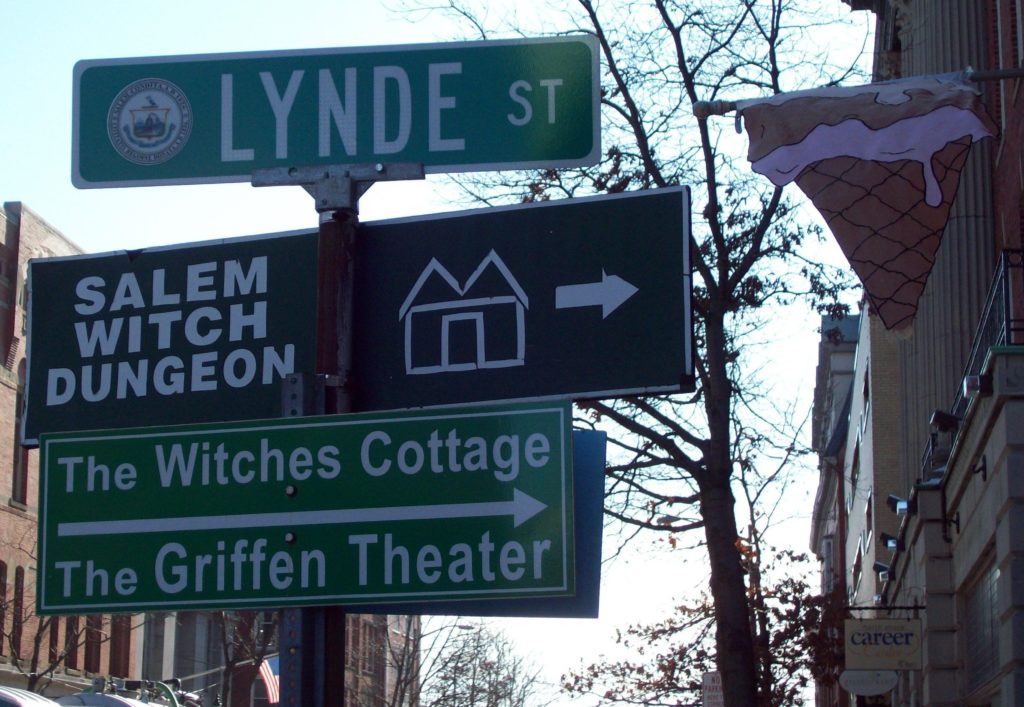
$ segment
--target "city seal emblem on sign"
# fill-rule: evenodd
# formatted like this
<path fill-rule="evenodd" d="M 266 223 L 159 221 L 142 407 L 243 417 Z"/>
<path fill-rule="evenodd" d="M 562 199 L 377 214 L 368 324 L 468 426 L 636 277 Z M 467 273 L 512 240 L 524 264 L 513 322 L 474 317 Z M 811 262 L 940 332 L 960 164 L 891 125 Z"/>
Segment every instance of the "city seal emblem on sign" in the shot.
<path fill-rule="evenodd" d="M 134 82 L 120 91 L 108 110 L 107 129 L 112 146 L 126 159 L 138 165 L 154 165 L 168 161 L 184 147 L 190 136 L 193 120 L 191 107 L 187 98 L 180 88 L 169 81 L 158 78 L 146 78 Z"/>

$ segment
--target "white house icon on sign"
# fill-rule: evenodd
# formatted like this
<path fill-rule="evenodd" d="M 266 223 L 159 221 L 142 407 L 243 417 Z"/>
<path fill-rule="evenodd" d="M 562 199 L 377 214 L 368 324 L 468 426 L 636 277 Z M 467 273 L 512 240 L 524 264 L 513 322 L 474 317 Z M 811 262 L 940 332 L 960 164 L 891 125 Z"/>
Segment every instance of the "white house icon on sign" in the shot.
<path fill-rule="evenodd" d="M 529 306 L 528 297 L 500 257 L 492 249 L 462 286 L 434 257 L 418 278 L 399 310 L 399 320 L 404 324 L 404 354 L 406 374 L 427 374 L 520 366 L 525 364 L 525 311 Z"/>

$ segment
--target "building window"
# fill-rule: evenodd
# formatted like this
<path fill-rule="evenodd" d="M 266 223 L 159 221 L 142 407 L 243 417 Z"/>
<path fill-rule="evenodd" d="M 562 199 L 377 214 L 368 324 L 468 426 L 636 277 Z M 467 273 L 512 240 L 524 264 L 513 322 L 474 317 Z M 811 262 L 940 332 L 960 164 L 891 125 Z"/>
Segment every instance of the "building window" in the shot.
<path fill-rule="evenodd" d="M 260 611 L 257 615 L 259 630 L 258 638 L 263 645 L 275 645 L 277 641 L 277 612 L 271 611 Z"/>
<path fill-rule="evenodd" d="M 850 485 L 849 492 L 846 499 L 846 507 L 847 517 L 852 511 L 857 490 L 857 486 L 859 477 L 859 439 L 853 453 L 850 469 Z"/>
<path fill-rule="evenodd" d="M 964 601 L 965 625 L 964 638 L 964 661 L 968 691 L 973 692 L 995 676 L 999 667 L 999 625 L 997 613 L 997 589 L 999 570 L 991 562 L 980 575 L 977 582 L 966 590 Z"/>
<path fill-rule="evenodd" d="M 86 626 L 84 660 L 84 667 L 87 672 L 92 673 L 100 673 L 100 651 L 102 640 L 102 617 L 95 615 L 90 615 L 86 621 Z"/>
<path fill-rule="evenodd" d="M 865 517 L 865 536 L 867 541 L 870 542 L 873 534 L 873 489 L 868 492 L 866 504 Z"/>
<path fill-rule="evenodd" d="M 79 665 L 78 660 L 79 624 L 79 618 L 76 616 L 71 616 L 66 619 L 65 626 L 65 649 L 66 653 L 65 666 L 70 669 L 77 669 Z"/>
<path fill-rule="evenodd" d="M 17 567 L 15 572 L 14 593 L 12 608 L 12 622 L 11 635 L 12 651 L 20 654 L 20 649 L 23 629 L 24 615 L 24 567 Z"/>
<path fill-rule="evenodd" d="M 60 649 L 59 638 L 60 620 L 60 616 L 51 616 L 49 619 L 49 643 L 48 650 L 49 660 L 51 664 L 57 664 L 60 658 Z"/>
<path fill-rule="evenodd" d="M 7 566 L 5 562 L 0 561 L 0 655 L 6 655 L 7 651 L 7 641 L 2 639 L 6 636 L 7 602 L 8 595 L 7 584 Z"/>
<path fill-rule="evenodd" d="M 855 561 L 852 570 L 852 575 L 850 589 L 850 596 L 854 598 L 859 590 L 861 581 L 863 574 L 863 568 L 862 549 L 858 543 L 858 547 Z"/>
<path fill-rule="evenodd" d="M 25 388 L 26 362 L 23 358 L 18 364 L 18 384 L 15 408 L 16 417 L 14 426 L 13 463 L 13 475 L 11 497 L 14 502 L 22 504 L 27 504 L 27 493 L 29 462 L 29 450 L 20 444 L 21 436 L 21 427 L 25 402 L 24 392 Z"/>
<path fill-rule="evenodd" d="M 870 396 L 870 371 L 869 366 L 865 365 L 864 377 L 862 387 L 862 402 L 860 431 L 862 435 L 866 430 L 869 418 L 871 401 Z"/>
<path fill-rule="evenodd" d="M 109 670 L 110 675 L 120 677 L 128 677 L 129 664 L 131 617 L 126 615 L 111 616 Z"/>
<path fill-rule="evenodd" d="M 1020 66 L 1024 65 L 1024 47 L 1022 47 L 1022 23 L 1021 4 L 1020 0 L 1009 0 L 1009 21 L 1011 33 L 1011 42 L 1015 53 L 1016 65 Z"/>
<path fill-rule="evenodd" d="M 21 278 L 22 286 L 18 289 L 19 295 L 18 307 L 21 313 L 21 335 L 24 336 L 27 331 L 28 301 L 28 290 L 27 275 L 28 265 L 26 262 Z"/>
<path fill-rule="evenodd" d="M 375 688 L 379 689 L 384 683 L 386 666 L 385 653 L 385 647 L 387 643 L 387 624 L 380 617 L 376 617 L 371 629 L 368 633 L 369 637 L 367 649 L 369 653 L 367 663 L 367 670 L 373 677 Z"/>
<path fill-rule="evenodd" d="M 996 63 L 999 69 L 1012 69 L 1022 65 L 1020 0 L 998 0 L 991 8 L 995 21 L 993 29 L 996 39 Z M 999 115 L 1004 126 L 1013 119 L 1014 115 L 1008 113 L 1012 108 L 1013 99 L 1016 95 L 1016 82 L 1000 81 L 996 89 Z M 1010 94 L 1011 87 L 1014 93 Z"/>
<path fill-rule="evenodd" d="M 834 539 L 834 535 L 827 535 L 822 540 L 821 552 L 822 558 L 821 581 L 821 588 L 822 594 L 827 594 L 835 587 L 837 578 L 835 576 Z"/>
<path fill-rule="evenodd" d="M 361 622 L 358 616 L 350 615 L 346 617 L 346 639 L 347 643 L 345 660 L 346 666 L 355 670 L 359 670 L 360 642 L 360 633 Z"/>

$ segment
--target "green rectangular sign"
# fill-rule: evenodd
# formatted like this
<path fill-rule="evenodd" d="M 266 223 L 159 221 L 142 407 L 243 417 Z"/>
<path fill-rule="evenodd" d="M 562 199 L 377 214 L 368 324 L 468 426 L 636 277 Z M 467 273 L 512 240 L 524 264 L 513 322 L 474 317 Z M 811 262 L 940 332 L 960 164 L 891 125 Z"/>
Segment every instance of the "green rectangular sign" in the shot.
<path fill-rule="evenodd" d="M 80 188 L 249 181 L 254 170 L 273 167 L 390 162 L 422 162 L 427 172 L 567 167 L 597 163 L 600 153 L 598 53 L 595 38 L 581 35 L 561 38 L 81 61 L 74 70 L 72 167 L 74 184 Z"/>
<path fill-rule="evenodd" d="M 33 445 L 41 432 L 165 425 L 274 417 L 280 414 L 282 380 L 291 373 L 311 372 L 315 365 L 317 240 L 316 232 L 228 239 L 104 254 L 30 260 L 29 270 L 27 403 L 22 424 L 22 441 Z"/>
<path fill-rule="evenodd" d="M 41 438 L 38 610 L 45 614 L 412 601 L 450 599 L 568 596 L 574 592 L 571 435 L 571 407 L 564 403 L 378 413 L 86 433 L 48 434 Z"/>

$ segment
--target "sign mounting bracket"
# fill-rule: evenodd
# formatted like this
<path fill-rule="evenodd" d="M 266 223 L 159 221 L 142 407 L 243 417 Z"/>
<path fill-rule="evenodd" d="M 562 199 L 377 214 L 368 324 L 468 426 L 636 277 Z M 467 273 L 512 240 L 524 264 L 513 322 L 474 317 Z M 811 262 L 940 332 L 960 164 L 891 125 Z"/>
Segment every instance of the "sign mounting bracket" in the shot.
<path fill-rule="evenodd" d="M 345 210 L 358 211 L 358 200 L 377 181 L 389 181 L 423 179 L 425 175 L 424 164 L 415 162 L 398 162 L 351 165 L 333 165 L 325 167 L 279 167 L 259 169 L 253 172 L 251 182 L 253 187 L 272 186 L 301 186 L 314 198 L 316 210 L 321 214 Z"/>

